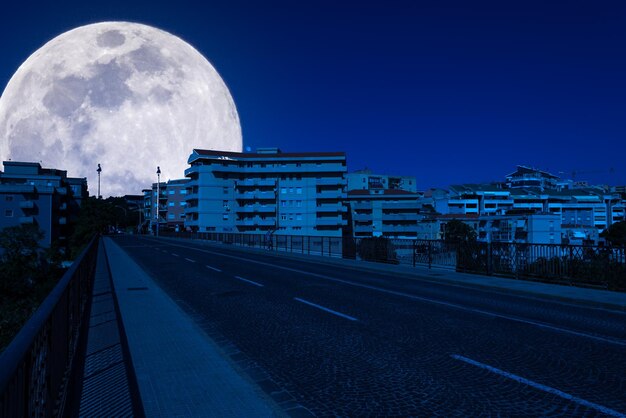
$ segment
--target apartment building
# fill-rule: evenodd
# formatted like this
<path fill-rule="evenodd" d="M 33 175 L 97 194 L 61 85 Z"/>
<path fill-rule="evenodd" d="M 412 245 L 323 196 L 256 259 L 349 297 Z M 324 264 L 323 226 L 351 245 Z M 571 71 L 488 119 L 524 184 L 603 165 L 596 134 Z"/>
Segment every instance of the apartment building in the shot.
<path fill-rule="evenodd" d="M 478 218 L 477 237 L 479 241 L 486 242 L 515 243 L 542 244 L 561 244 L 562 240 L 561 220 L 559 215 L 553 214 L 537 213 L 539 214 L 521 215 L 489 216 L 482 216 Z"/>
<path fill-rule="evenodd" d="M 49 247 L 55 240 L 62 246 L 66 245 L 70 232 L 69 225 L 77 215 L 81 201 L 88 196 L 86 178 L 69 178 L 66 171 L 56 169 L 42 168 L 39 163 L 26 162 L 4 161 L 4 172 L 0 172 L 0 224 L 0 228 L 25 224 L 35 224 L 44 232 L 44 236 L 40 243 L 43 247 Z"/>
<path fill-rule="evenodd" d="M 368 169 L 363 169 L 347 174 L 347 181 L 348 191 L 359 190 L 402 190 L 413 193 L 417 193 L 416 178 L 412 176 L 398 176 L 374 174 Z"/>
<path fill-rule="evenodd" d="M 185 214 L 185 226 L 200 232 L 274 233 L 284 235 L 341 236 L 345 225 L 343 201 L 346 197 L 346 157 L 344 152 L 310 153 L 285 153 L 276 148 L 262 148 L 253 153 L 241 153 L 194 149 L 188 160 L 190 166 L 184 173 L 188 179 Z"/>
<path fill-rule="evenodd" d="M 157 212 L 159 213 L 158 222 L 161 229 L 178 231 L 184 229 L 186 200 L 187 196 L 187 187 L 188 179 L 177 179 L 159 183 L 157 188 L 157 183 L 153 183 L 151 189 L 146 189 L 142 190 L 144 201 L 144 217 L 154 233 L 157 222 Z M 157 205 L 157 191 L 159 196 Z"/>

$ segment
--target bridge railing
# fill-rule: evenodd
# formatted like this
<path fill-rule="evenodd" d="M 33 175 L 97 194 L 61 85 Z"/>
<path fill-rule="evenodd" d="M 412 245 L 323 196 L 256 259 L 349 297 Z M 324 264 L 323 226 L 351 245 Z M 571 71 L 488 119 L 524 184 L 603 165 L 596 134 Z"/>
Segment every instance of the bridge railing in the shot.
<path fill-rule="evenodd" d="M 323 237 L 292 235 L 201 232 L 166 232 L 163 236 L 206 240 L 235 245 L 279 251 L 400 264 L 454 269 L 458 271 L 574 285 L 594 286 L 608 289 L 626 291 L 626 251 L 624 247 L 546 244 L 463 242 L 458 243 L 441 240 L 429 240 L 381 238 Z"/>
<path fill-rule="evenodd" d="M 86 323 L 85 312 L 92 289 L 98 241 L 95 237 L 59 281 L 52 291 L 0 356 L 0 417 L 40 417 L 63 416 L 73 369 L 77 365 L 75 361 L 79 339 Z"/>

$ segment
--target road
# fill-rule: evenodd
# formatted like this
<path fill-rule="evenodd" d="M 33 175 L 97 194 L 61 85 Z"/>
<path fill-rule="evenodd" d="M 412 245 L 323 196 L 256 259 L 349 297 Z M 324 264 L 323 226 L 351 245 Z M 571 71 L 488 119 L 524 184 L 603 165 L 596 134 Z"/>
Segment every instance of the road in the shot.
<path fill-rule="evenodd" d="M 238 348 L 233 360 L 275 398 L 292 399 L 318 416 L 626 416 L 626 313 L 483 289 L 434 282 L 432 276 L 411 278 L 324 263 L 242 250 L 237 247 L 204 245 L 192 242 L 123 236 L 115 240 L 217 343 Z"/>

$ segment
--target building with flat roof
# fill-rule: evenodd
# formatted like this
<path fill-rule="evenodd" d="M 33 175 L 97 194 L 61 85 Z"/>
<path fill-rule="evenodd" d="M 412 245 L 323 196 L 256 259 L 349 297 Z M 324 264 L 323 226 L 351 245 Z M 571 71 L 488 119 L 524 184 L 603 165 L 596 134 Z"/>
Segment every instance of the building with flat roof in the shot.
<path fill-rule="evenodd" d="M 276 148 L 262 148 L 253 153 L 242 153 L 194 149 L 188 160 L 190 166 L 184 173 L 188 179 L 185 215 L 185 226 L 196 231 L 257 234 L 262 233 L 274 233 L 282 235 L 341 236 L 345 223 L 343 202 L 346 196 L 346 157 L 344 152 L 284 153 Z"/>
<path fill-rule="evenodd" d="M 143 207 L 146 226 L 154 232 L 157 224 L 157 219 L 156 215 L 158 209 L 158 221 L 161 229 L 180 231 L 184 229 L 187 188 L 188 179 L 177 179 L 159 183 L 157 188 L 157 183 L 153 183 L 150 189 L 142 189 L 144 203 Z M 159 194 L 158 205 L 157 204 L 157 190 Z"/>
<path fill-rule="evenodd" d="M 70 232 L 69 225 L 77 215 L 81 201 L 88 196 L 86 178 L 68 178 L 65 170 L 42 168 L 40 163 L 26 162 L 4 161 L 4 172 L 0 172 L 0 228 L 25 224 L 35 224 L 43 231 L 44 236 L 40 244 L 48 248 L 56 240 L 62 247 L 66 244 Z"/>

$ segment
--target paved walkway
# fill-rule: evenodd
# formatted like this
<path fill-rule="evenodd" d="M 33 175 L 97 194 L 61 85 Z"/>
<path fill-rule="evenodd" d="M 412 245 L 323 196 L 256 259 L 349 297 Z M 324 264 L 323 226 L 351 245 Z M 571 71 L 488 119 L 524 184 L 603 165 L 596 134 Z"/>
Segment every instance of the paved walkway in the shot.
<path fill-rule="evenodd" d="M 130 363 L 130 357 L 126 348 L 117 307 L 104 247 L 100 241 L 97 259 L 87 337 L 87 343 L 82 378 L 82 384 L 79 409 L 79 416 L 84 417 L 106 416 L 111 417 L 119 417 L 142 416 L 141 405 L 137 396 L 136 387 Z"/>
<path fill-rule="evenodd" d="M 505 292 L 521 293 L 534 296 L 556 299 L 566 302 L 618 310 L 626 311 L 626 292 L 620 292 L 531 281 L 457 272 L 452 269 L 422 266 L 398 265 L 337 258 L 277 251 L 273 251 L 272 254 L 315 262 L 334 264 L 341 267 L 365 269 L 375 272 L 390 273 L 410 278 L 439 282 L 443 281 L 460 285 L 488 288 Z M 241 249 L 241 251 L 252 252 L 267 254 L 269 250 L 228 245 L 228 249 Z M 224 247 L 224 244 L 200 240 L 193 240 L 194 243 L 201 243 L 208 246 Z M 184 242 L 188 242 L 191 240 L 176 238 L 159 238 Z"/>
<path fill-rule="evenodd" d="M 109 238 L 103 238 L 117 298 L 145 414 L 149 417 L 186 417 L 190 416 L 233 417 L 266 417 L 283 415 L 282 411 L 253 383 L 237 371 L 218 347 L 134 261 Z"/>

